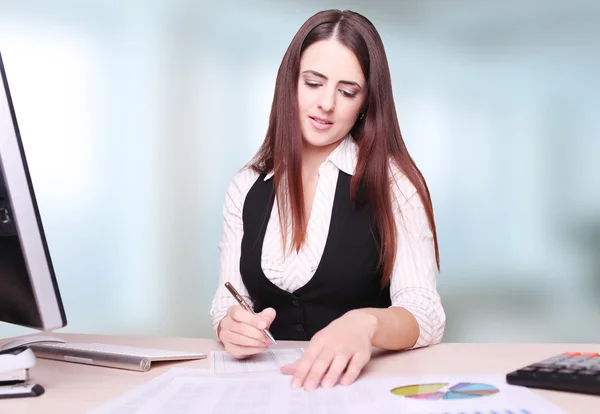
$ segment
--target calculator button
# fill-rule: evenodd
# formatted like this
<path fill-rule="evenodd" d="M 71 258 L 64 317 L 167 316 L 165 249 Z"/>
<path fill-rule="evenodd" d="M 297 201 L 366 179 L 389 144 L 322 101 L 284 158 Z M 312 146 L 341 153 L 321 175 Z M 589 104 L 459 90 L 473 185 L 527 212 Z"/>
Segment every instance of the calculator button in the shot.
<path fill-rule="evenodd" d="M 561 369 L 557 371 L 557 373 L 562 374 L 566 374 L 570 375 L 575 373 L 577 371 L 570 369 Z"/>
<path fill-rule="evenodd" d="M 559 362 L 553 365 L 556 367 L 559 368 L 570 368 L 571 364 L 568 360 L 564 360 L 566 361 Z"/>
<path fill-rule="evenodd" d="M 579 356 L 577 357 L 573 357 L 570 362 L 570 367 L 575 369 L 579 369 L 586 368 L 591 361 L 588 357 Z"/>
<path fill-rule="evenodd" d="M 556 371 L 556 369 L 554 368 L 542 368 L 538 369 L 538 372 L 545 373 L 552 373 Z"/>
<path fill-rule="evenodd" d="M 593 367 L 590 366 L 585 364 L 579 363 L 581 364 L 574 365 L 569 368 L 580 370 L 593 370 Z"/>
<path fill-rule="evenodd" d="M 574 375 L 572 377 L 575 382 L 581 383 L 585 383 L 594 382 L 596 375 L 597 377 L 597 372 L 583 370 L 578 372 Z"/>
<path fill-rule="evenodd" d="M 562 361 L 566 359 L 565 358 L 561 356 L 557 357 L 554 357 L 543 360 L 535 364 L 538 365 L 553 365 Z"/>

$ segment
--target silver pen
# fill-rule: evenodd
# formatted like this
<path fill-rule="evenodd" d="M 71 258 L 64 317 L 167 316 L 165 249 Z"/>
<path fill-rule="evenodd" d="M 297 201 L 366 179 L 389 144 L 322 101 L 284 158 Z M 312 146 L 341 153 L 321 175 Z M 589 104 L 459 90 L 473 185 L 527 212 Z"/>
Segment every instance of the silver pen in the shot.
<path fill-rule="evenodd" d="M 241 296 L 233 286 L 228 282 L 227 283 L 226 281 L 225 286 L 230 292 L 241 306 L 246 310 L 252 313 L 252 314 L 256 314 L 253 310 Z M 268 338 L 274 343 L 272 344 L 277 344 L 276 340 L 274 338 L 268 329 L 263 329 L 263 331 Z"/>

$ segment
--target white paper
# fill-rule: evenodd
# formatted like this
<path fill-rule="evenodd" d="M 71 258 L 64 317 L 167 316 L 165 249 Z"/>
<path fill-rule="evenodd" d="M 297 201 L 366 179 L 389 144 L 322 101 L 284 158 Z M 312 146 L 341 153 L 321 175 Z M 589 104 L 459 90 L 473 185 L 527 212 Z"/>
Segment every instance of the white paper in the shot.
<path fill-rule="evenodd" d="M 379 411 L 383 414 L 397 413 L 400 407 L 402 413 L 415 414 L 566 414 L 562 410 L 544 399 L 528 388 L 506 384 L 505 375 L 499 374 L 491 375 L 465 375 L 417 377 L 407 378 L 383 378 L 364 382 L 363 386 L 370 390 L 372 395 L 383 404 L 383 409 Z M 440 384 L 431 386 L 429 390 L 403 387 L 417 385 Z M 393 390 L 399 393 L 412 394 L 411 397 L 393 394 Z M 416 397 L 428 397 L 428 399 Z"/>
<path fill-rule="evenodd" d="M 290 349 L 271 349 L 252 356 L 245 359 L 237 359 L 233 357 L 225 351 L 215 351 L 211 352 L 211 358 L 214 375 L 228 375 L 250 373 L 265 373 L 270 372 L 275 373 L 279 373 L 282 366 L 293 363 L 302 357 L 304 350 L 303 348 L 292 348 Z"/>
<path fill-rule="evenodd" d="M 286 414 L 346 414 L 372 412 L 377 411 L 366 411 L 369 406 L 364 397 L 358 396 L 356 392 L 348 392 L 348 389 L 331 389 L 326 392 L 309 392 L 292 389 L 290 378 L 285 376 L 230 378 L 214 377 L 210 379 L 197 378 L 175 379 L 158 395 L 144 407 L 140 414 L 156 414 L 160 413 L 181 414 L 193 413 L 214 414 Z"/>
<path fill-rule="evenodd" d="M 140 412 L 145 404 L 154 397 L 162 392 L 173 379 L 180 379 L 204 377 L 212 377 L 212 371 L 205 369 L 175 368 L 171 368 L 169 371 L 135 388 L 99 407 L 93 409 L 87 412 L 89 414 L 132 414 Z"/>
<path fill-rule="evenodd" d="M 565 414 L 561 410 L 543 399 L 527 388 L 507 385 L 503 375 L 492 375 L 462 376 L 362 379 L 349 386 L 339 386 L 329 389 L 319 389 L 313 392 L 292 389 L 289 376 L 271 376 L 235 378 L 188 376 L 174 378 L 136 413 L 149 414 L 161 413 L 182 414 L 192 413 L 221 414 L 238 414 L 242 413 L 259 414 L 349 414 L 357 413 L 401 414 Z M 459 399 L 422 399 L 394 394 L 392 390 L 416 384 L 447 384 L 433 387 L 439 398 L 453 392 L 465 394 Z M 413 393 L 423 396 L 422 391 L 412 389 Z M 463 383 L 458 392 L 455 385 Z"/>

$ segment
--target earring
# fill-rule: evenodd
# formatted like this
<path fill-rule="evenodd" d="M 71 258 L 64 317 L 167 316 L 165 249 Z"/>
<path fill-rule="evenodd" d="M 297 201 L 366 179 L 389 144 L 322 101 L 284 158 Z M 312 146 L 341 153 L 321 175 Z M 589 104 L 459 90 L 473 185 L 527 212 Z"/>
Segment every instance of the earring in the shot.
<path fill-rule="evenodd" d="M 364 118 L 364 113 L 362 113 L 360 114 L 358 119 L 361 120 Z"/>

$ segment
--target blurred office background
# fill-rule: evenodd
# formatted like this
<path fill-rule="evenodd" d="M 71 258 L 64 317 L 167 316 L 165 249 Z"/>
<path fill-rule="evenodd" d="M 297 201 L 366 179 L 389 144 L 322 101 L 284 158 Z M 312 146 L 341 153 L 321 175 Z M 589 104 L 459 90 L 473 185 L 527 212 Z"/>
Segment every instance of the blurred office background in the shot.
<path fill-rule="evenodd" d="M 26 151 L 70 325 L 63 332 L 212 337 L 208 313 L 218 274 L 222 202 L 231 177 L 255 152 L 266 130 L 276 73 L 283 54 L 297 29 L 311 15 L 324 8 L 352 9 L 367 15 L 379 29 L 388 53 L 400 123 L 408 147 L 429 182 L 438 224 L 442 269 L 437 282 L 449 317 L 444 341 L 542 341 L 597 342 L 600 338 L 600 151 L 600 1 L 488 1 L 466 0 L 275 1 L 109 0 L 0 0 L 0 50 L 4 57 Z M 25 329 L 1 324 L 0 337 L 31 332 Z"/>

